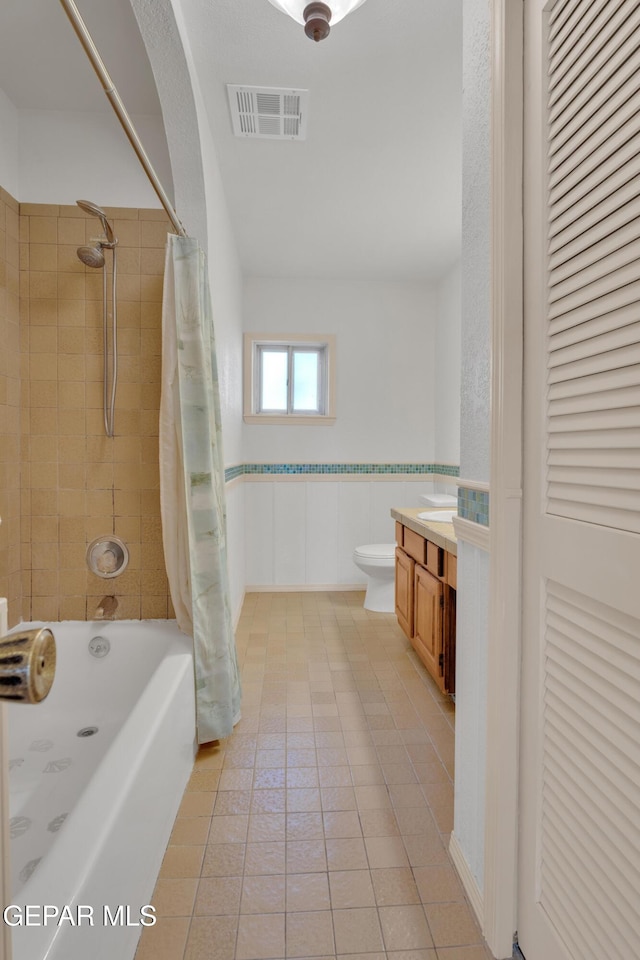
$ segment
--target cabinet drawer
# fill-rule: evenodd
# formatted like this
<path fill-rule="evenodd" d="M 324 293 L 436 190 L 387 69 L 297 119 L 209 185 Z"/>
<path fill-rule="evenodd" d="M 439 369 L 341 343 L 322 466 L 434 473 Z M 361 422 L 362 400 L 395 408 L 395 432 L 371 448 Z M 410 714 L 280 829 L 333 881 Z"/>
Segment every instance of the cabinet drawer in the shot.
<path fill-rule="evenodd" d="M 425 565 L 427 558 L 427 541 L 422 537 L 407 527 L 404 527 L 403 534 L 403 549 L 418 563 Z"/>
<path fill-rule="evenodd" d="M 444 550 L 433 543 L 427 540 L 427 548 L 426 567 L 435 577 L 442 578 L 444 575 Z"/>
<path fill-rule="evenodd" d="M 403 534 L 404 528 L 402 524 L 397 521 L 395 523 L 395 537 L 396 543 L 399 547 L 403 547 Z"/>

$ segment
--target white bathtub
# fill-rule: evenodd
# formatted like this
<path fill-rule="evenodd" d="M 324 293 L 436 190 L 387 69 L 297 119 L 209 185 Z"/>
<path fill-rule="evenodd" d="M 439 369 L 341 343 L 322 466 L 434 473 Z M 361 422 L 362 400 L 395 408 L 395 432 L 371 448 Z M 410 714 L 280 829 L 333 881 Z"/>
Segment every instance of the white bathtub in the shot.
<path fill-rule="evenodd" d="M 98 623 L 72 622 L 48 624 L 54 632 L 58 654 L 56 676 L 49 698 L 37 705 L 10 705 L 9 716 L 13 894 L 12 902 L 22 908 L 31 904 L 33 925 L 13 926 L 13 960 L 132 960 L 140 932 L 140 908 L 150 903 L 155 880 L 195 754 L 194 688 L 191 646 L 173 621 L 123 621 Z M 82 923 L 42 921 L 42 906 L 71 907 L 70 916 L 76 921 L 80 905 Z M 112 649 L 101 659 L 90 654 L 89 641 L 98 635 L 107 639 Z M 105 923 L 105 906 L 109 907 L 116 924 Z M 80 730 L 97 727 L 95 735 L 77 736 Z M 9 917 L 14 921 L 20 917 L 17 909 Z"/>

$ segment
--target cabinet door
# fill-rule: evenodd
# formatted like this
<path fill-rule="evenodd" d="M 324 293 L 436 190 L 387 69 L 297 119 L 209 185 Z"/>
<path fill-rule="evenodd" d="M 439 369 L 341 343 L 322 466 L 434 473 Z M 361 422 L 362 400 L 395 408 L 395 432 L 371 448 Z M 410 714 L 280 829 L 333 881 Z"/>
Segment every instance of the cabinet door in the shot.
<path fill-rule="evenodd" d="M 442 615 L 443 599 L 443 583 L 422 567 L 416 564 L 415 571 L 414 630 L 414 646 L 425 665 L 440 687 L 444 690 L 443 639 L 443 619 Z"/>
<path fill-rule="evenodd" d="M 396 547 L 395 588 L 395 610 L 398 621 L 406 635 L 411 639 L 413 635 L 414 619 L 414 576 L 415 562 L 402 550 Z"/>

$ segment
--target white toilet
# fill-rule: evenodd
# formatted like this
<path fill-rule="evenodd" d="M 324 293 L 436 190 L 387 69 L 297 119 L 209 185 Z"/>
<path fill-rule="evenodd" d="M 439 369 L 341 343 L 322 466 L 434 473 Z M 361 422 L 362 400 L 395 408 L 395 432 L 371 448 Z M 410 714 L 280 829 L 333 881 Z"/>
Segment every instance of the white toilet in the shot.
<path fill-rule="evenodd" d="M 354 550 L 353 559 L 355 565 L 367 575 L 367 588 L 364 603 L 364 608 L 375 612 L 390 613 L 395 612 L 395 543 L 361 545 Z"/>

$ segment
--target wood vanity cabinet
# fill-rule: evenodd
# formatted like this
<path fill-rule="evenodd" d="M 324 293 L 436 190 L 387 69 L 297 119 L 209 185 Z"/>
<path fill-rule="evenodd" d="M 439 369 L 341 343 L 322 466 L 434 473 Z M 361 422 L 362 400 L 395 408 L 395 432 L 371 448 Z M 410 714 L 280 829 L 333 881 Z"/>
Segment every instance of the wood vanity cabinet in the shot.
<path fill-rule="evenodd" d="M 455 637 L 456 557 L 402 524 L 396 522 L 396 616 L 401 627 L 410 640 L 419 657 L 442 691 L 451 694 L 455 693 Z"/>

